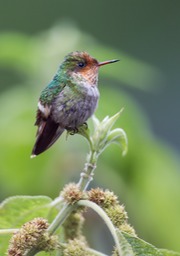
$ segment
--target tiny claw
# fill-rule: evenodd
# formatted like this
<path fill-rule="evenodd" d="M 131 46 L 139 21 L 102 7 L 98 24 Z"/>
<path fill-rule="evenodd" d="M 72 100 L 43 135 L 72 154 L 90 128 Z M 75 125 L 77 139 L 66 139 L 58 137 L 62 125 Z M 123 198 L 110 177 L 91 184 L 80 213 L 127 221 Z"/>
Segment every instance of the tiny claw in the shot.
<path fill-rule="evenodd" d="M 83 123 L 83 126 L 86 128 L 84 129 L 88 129 L 88 125 L 85 121 L 85 123 Z"/>
<path fill-rule="evenodd" d="M 66 137 L 66 141 L 69 135 L 74 135 L 78 133 L 81 134 L 81 131 L 84 130 L 88 130 L 88 125 L 86 122 L 84 123 L 83 124 L 79 126 L 74 128 L 70 127 L 66 127 L 67 132 Z"/>
<path fill-rule="evenodd" d="M 69 132 L 70 135 L 74 135 L 74 134 L 78 133 L 78 128 L 73 128 L 75 129 L 71 129 Z"/>
<path fill-rule="evenodd" d="M 83 128 L 84 129 L 88 129 L 88 126 L 87 122 L 84 122 L 82 125 L 78 126 L 78 129 Z"/>
<path fill-rule="evenodd" d="M 67 137 L 69 135 L 73 135 L 77 133 L 78 133 L 78 128 L 72 128 L 68 127 L 66 128 L 67 132 Z"/>

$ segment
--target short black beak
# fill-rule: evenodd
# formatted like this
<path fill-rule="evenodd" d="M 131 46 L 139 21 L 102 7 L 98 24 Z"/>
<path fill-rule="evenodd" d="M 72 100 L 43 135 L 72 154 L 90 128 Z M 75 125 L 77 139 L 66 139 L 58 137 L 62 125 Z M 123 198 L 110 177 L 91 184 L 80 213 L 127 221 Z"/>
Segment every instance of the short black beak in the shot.
<path fill-rule="evenodd" d="M 99 61 L 98 66 L 102 66 L 108 64 L 114 63 L 120 61 L 117 59 L 113 60 L 110 60 L 102 62 L 100 62 Z"/>

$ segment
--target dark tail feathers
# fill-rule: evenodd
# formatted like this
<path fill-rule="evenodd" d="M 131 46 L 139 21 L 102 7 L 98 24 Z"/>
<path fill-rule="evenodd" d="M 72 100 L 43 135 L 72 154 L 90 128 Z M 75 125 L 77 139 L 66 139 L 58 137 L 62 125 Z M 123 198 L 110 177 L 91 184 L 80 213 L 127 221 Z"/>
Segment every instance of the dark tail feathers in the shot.
<path fill-rule="evenodd" d="M 39 125 L 39 129 L 38 129 L 36 142 L 32 151 L 32 153 L 31 158 L 32 158 L 40 154 L 46 150 L 54 144 L 54 143 L 59 137 L 63 132 L 65 129 L 61 127 L 50 118 L 49 118 L 45 121 L 41 121 L 43 122 Z"/>

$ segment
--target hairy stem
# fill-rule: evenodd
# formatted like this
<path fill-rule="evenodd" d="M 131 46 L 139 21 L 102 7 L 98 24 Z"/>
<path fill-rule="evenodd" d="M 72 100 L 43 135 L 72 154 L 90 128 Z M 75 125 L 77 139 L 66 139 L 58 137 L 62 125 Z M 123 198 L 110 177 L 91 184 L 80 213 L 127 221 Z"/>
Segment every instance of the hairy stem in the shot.
<path fill-rule="evenodd" d="M 118 251 L 119 255 L 123 255 L 122 252 L 121 246 L 119 242 L 118 236 L 117 235 L 116 230 L 113 224 L 110 219 L 104 211 L 96 204 L 95 203 L 88 200 L 81 200 L 76 203 L 80 206 L 84 206 L 89 207 L 92 209 L 103 219 L 109 230 L 110 231 L 113 238 Z"/>
<path fill-rule="evenodd" d="M 93 255 L 94 256 L 108 256 L 108 255 L 95 250 L 91 248 L 87 248 L 85 249 L 86 251 L 87 252 Z M 67 246 L 67 244 L 65 243 L 61 243 L 61 246 L 64 250 Z"/>
<path fill-rule="evenodd" d="M 71 205 L 67 203 L 65 203 L 63 207 L 56 217 L 51 224 L 47 230 L 49 233 L 49 235 L 53 235 L 53 234 L 66 219 L 70 214 L 76 207 L 75 205 Z"/>
<path fill-rule="evenodd" d="M 11 234 L 16 232 L 20 229 L 1 229 L 0 231 L 0 235 L 9 234 Z"/>
<path fill-rule="evenodd" d="M 88 189 L 87 188 L 90 183 L 93 179 L 94 171 L 96 167 L 97 159 L 97 155 L 95 151 L 93 151 L 95 150 L 91 151 L 87 158 L 87 163 L 86 163 L 83 171 L 80 176 L 81 176 L 79 182 L 78 181 L 78 185 L 80 189 L 80 190 L 84 191 Z"/>
<path fill-rule="evenodd" d="M 96 153 L 92 148 L 90 144 L 90 152 L 87 158 L 87 162 L 81 175 L 80 179 L 78 183 L 79 188 L 81 191 L 85 191 L 87 188 L 90 182 L 92 181 L 95 168 L 96 168 L 96 164 L 98 156 L 97 155 Z M 57 215 L 56 217 L 50 225 L 48 229 L 47 230 L 49 233 L 49 235 L 53 235 L 57 229 L 58 229 L 71 213 L 77 206 L 78 205 L 73 205 L 66 203 L 64 203 L 64 204 L 60 211 Z M 35 255 L 38 251 L 34 248 L 27 252 L 26 256 L 31 256 Z M 60 200 L 56 200 L 62 203 L 63 199 L 61 197 Z"/>
<path fill-rule="evenodd" d="M 96 167 L 97 157 L 96 152 L 92 150 L 91 149 L 89 156 L 88 154 L 87 162 L 83 171 L 81 174 L 80 181 L 79 179 L 78 185 L 80 190 L 85 191 L 92 180 L 93 178 L 93 174 Z M 57 229 L 66 219 L 76 206 L 75 205 L 71 205 L 67 203 L 65 203 L 63 207 L 58 214 L 54 220 L 51 224 L 48 229 L 48 233 L 49 232 L 51 236 Z"/>

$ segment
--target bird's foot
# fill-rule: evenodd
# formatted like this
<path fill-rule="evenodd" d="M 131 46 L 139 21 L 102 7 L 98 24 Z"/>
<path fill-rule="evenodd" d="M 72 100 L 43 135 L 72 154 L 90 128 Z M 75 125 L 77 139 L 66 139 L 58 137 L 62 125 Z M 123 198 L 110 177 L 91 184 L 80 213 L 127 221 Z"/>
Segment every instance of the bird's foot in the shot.
<path fill-rule="evenodd" d="M 73 135 L 77 133 L 78 133 L 78 128 L 66 127 L 67 133 L 67 138 L 68 136 L 69 135 Z"/>
<path fill-rule="evenodd" d="M 76 133 L 80 133 L 81 135 L 81 131 L 84 130 L 88 130 L 88 125 L 86 122 L 84 123 L 78 127 L 73 128 L 71 127 L 66 127 L 67 133 L 66 138 L 70 135 L 75 135 Z"/>
<path fill-rule="evenodd" d="M 68 134 L 73 135 L 79 132 L 79 130 L 83 128 L 84 129 L 88 129 L 88 125 L 86 122 L 84 123 L 83 124 L 79 126 L 74 128 L 70 127 L 66 127 L 66 129 L 68 133 Z"/>
<path fill-rule="evenodd" d="M 86 129 L 88 129 L 88 124 L 86 122 L 84 123 L 79 127 L 82 127 Z"/>

